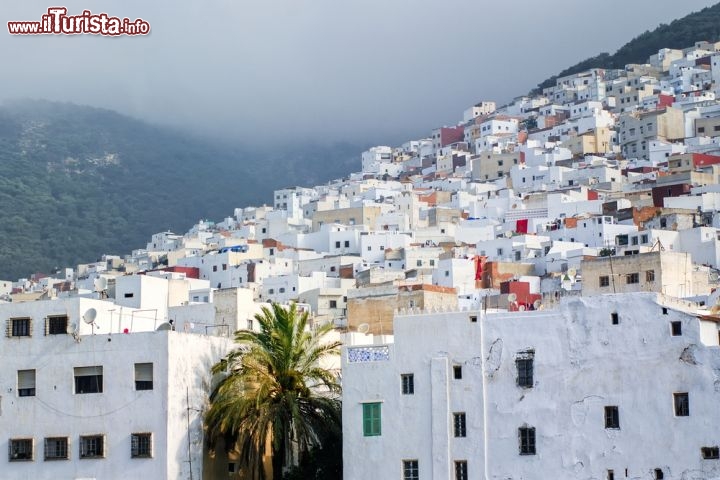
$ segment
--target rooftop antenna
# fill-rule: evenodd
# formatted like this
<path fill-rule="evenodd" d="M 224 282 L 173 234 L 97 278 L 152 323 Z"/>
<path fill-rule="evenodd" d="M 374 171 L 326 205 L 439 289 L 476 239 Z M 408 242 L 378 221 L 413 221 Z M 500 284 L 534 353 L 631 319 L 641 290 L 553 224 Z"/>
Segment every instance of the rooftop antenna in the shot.
<path fill-rule="evenodd" d="M 94 280 L 94 284 L 95 290 L 99 295 L 100 299 L 105 298 L 108 282 L 106 278 L 104 277 L 99 277 Z"/>
<path fill-rule="evenodd" d="M 83 320 L 86 324 L 91 325 L 92 330 L 92 334 L 94 334 L 95 319 L 96 319 L 97 314 L 97 310 L 94 308 L 89 308 L 82 317 Z"/>
<path fill-rule="evenodd" d="M 363 334 L 367 334 L 369 330 L 369 324 L 367 323 L 363 323 L 358 325 L 357 330 L 358 332 Z"/>
<path fill-rule="evenodd" d="M 66 328 L 66 333 L 72 336 L 75 341 L 78 342 L 81 340 L 78 334 L 78 328 L 77 324 L 73 323 L 72 324 L 68 324 Z"/>

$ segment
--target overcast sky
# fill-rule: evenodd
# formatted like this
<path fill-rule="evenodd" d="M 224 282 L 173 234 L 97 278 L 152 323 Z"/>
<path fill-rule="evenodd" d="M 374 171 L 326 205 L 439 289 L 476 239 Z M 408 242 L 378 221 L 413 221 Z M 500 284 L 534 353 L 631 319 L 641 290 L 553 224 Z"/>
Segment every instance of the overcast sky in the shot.
<path fill-rule="evenodd" d="M 524 93 L 549 76 L 585 58 L 604 51 L 612 52 L 639 33 L 715 3 L 708 0 L 607 0 L 600 2 L 575 0 L 175 0 L 4 1 L 0 13 L 3 29 L 0 35 L 0 100 L 26 97 L 65 101 L 108 108 L 148 120 L 246 141 L 274 139 L 387 143 L 427 135 L 432 127 L 457 123 L 466 107 L 483 99 L 503 102 Z M 70 14 L 80 14 L 83 10 L 149 21 L 152 31 L 148 37 L 52 36 L 10 36 L 5 28 L 6 21 L 39 20 L 48 7 L 58 4 L 67 6 Z"/>

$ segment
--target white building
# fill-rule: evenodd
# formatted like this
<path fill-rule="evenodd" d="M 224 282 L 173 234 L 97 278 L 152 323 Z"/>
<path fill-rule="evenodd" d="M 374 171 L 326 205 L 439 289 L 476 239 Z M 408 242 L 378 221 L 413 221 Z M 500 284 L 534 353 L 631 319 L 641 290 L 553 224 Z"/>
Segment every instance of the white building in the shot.
<path fill-rule="evenodd" d="M 371 338 L 355 334 L 343 351 L 343 442 L 345 478 L 486 479 L 580 478 L 584 479 L 643 478 L 720 478 L 717 392 L 719 357 L 717 319 L 689 314 L 686 303 L 653 294 L 569 298 L 555 310 L 507 313 L 461 312 L 399 314 L 394 319 L 394 344 L 383 337 L 374 345 Z"/>
<path fill-rule="evenodd" d="M 0 361 L 3 367 L 0 377 L 0 441 L 8 455 L 0 458 L 0 477 L 8 479 L 110 478 L 202 478 L 204 439 L 201 414 L 206 405 L 210 379 L 210 367 L 229 351 L 230 339 L 187 334 L 166 330 L 119 334 L 118 312 L 108 309 L 109 302 L 75 298 L 67 301 L 56 300 L 3 305 L 0 314 L 6 325 L 6 335 L 0 338 Z M 84 322 L 91 308 L 97 313 L 93 326 Z"/>

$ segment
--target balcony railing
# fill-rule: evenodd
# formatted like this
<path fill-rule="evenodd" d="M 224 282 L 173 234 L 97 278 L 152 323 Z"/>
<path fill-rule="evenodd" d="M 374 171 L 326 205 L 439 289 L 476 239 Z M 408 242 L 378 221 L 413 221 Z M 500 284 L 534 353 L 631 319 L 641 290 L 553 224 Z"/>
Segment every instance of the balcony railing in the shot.
<path fill-rule="evenodd" d="M 359 363 L 383 361 L 389 361 L 390 352 L 389 351 L 389 346 L 385 345 L 381 346 L 350 347 L 347 349 L 348 361 L 350 363 Z"/>

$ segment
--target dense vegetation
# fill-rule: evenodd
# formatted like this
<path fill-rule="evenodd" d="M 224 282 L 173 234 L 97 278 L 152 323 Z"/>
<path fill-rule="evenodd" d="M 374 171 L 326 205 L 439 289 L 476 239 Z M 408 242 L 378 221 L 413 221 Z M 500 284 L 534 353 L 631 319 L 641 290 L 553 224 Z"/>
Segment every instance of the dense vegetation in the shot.
<path fill-rule="evenodd" d="M 342 176 L 357 166 L 363 146 L 337 144 L 329 146 L 304 145 L 293 148 L 258 150 L 196 138 L 186 133 L 147 124 L 107 110 L 42 101 L 12 102 L 0 107 L 0 279 L 14 280 L 35 272 L 51 273 L 58 268 L 94 261 L 103 254 L 125 254 L 136 248 L 143 248 L 152 233 L 165 229 L 183 232 L 199 219 L 221 220 L 237 207 L 270 203 L 273 189 L 297 185 L 314 185 Z"/>
<path fill-rule="evenodd" d="M 603 53 L 583 61 L 562 71 L 558 74 L 540 83 L 535 91 L 540 91 L 555 84 L 557 78 L 581 72 L 592 68 L 623 69 L 627 64 L 638 63 L 645 63 L 650 56 L 657 53 L 662 48 L 682 49 L 693 45 L 697 41 L 716 42 L 720 40 L 720 3 L 690 14 L 669 24 L 662 24 L 652 31 L 647 31 L 631 40 L 613 54 Z"/>

